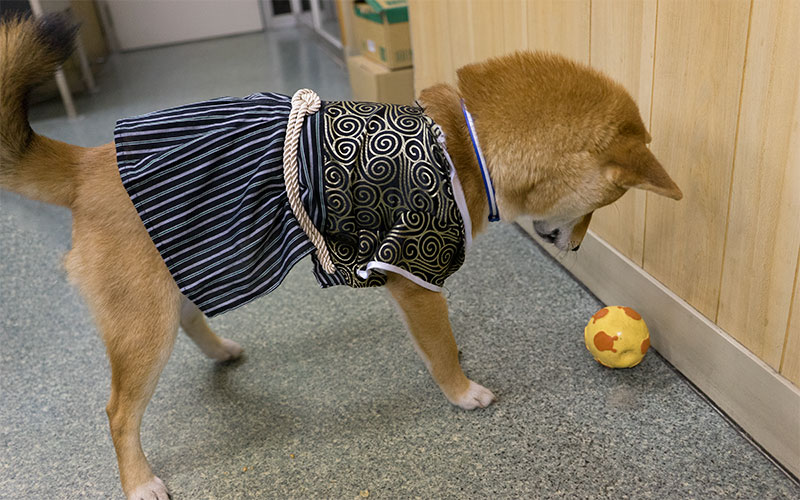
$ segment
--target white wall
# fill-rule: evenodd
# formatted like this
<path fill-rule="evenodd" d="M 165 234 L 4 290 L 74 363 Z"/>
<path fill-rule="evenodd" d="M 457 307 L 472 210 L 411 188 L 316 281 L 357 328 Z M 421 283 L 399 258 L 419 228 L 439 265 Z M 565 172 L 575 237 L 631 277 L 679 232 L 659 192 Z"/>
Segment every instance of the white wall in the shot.
<path fill-rule="evenodd" d="M 258 0 L 108 0 L 108 11 L 121 50 L 135 49 L 263 30 L 262 18 Z"/>

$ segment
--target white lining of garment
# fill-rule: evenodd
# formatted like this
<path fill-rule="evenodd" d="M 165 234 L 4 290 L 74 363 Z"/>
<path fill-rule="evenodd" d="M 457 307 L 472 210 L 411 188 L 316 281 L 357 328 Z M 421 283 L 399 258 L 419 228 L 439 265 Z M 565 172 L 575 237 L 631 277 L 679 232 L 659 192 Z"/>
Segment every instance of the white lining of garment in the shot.
<path fill-rule="evenodd" d="M 377 269 L 379 271 L 389 271 L 400 275 L 425 288 L 435 292 L 441 292 L 442 288 L 425 281 L 409 272 L 394 265 L 379 261 L 369 261 L 365 270 L 357 270 L 356 272 L 359 277 L 366 280 L 370 275 L 373 269 Z"/>
<path fill-rule="evenodd" d="M 438 138 L 450 167 L 450 177 L 455 199 L 463 220 L 465 235 L 465 253 L 469 250 L 472 244 L 472 226 L 471 221 L 467 207 L 464 192 L 452 160 L 446 148 L 444 132 Z"/>

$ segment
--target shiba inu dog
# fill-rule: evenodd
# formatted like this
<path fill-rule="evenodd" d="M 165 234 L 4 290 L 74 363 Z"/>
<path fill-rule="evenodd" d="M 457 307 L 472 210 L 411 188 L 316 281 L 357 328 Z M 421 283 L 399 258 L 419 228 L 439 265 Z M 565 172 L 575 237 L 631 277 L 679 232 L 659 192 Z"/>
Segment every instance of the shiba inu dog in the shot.
<path fill-rule="evenodd" d="M 68 207 L 73 213 L 73 245 L 65 260 L 66 270 L 89 304 L 106 347 L 112 370 L 111 393 L 107 411 L 124 493 L 131 499 L 167 499 L 167 487 L 152 471 L 141 448 L 139 432 L 142 417 L 170 354 L 179 326 L 211 358 L 222 362 L 240 357 L 243 349 L 234 341 L 218 337 L 208 326 L 199 307 L 185 296 L 143 217 L 123 182 L 115 143 L 89 148 L 73 146 L 35 134 L 27 120 L 27 96 L 34 85 L 47 78 L 70 55 L 76 28 L 61 16 L 47 16 L 38 20 L 13 18 L 0 26 L 0 180 L 1 187 L 34 199 Z M 493 215 L 509 223 L 520 217 L 532 217 L 538 234 L 562 250 L 578 250 L 589 225 L 593 211 L 618 199 L 630 188 L 645 189 L 678 200 L 683 194 L 645 145 L 651 140 L 633 100 L 623 88 L 595 70 L 552 54 L 520 52 L 460 68 L 457 87 L 441 84 L 423 90 L 418 98 L 426 119 L 438 126 L 459 187 L 450 189 L 463 194 L 463 214 L 456 215 L 466 240 L 481 232 Z M 444 296 L 404 271 L 378 267 L 383 281 L 403 313 L 417 351 L 448 401 L 465 409 L 485 407 L 495 399 L 491 391 L 468 379 L 461 369 Z"/>

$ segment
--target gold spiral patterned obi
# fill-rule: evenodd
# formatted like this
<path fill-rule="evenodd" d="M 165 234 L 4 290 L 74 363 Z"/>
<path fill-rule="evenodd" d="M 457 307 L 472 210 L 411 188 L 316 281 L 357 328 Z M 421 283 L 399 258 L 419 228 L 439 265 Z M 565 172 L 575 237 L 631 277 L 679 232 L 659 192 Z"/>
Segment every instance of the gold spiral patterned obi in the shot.
<path fill-rule="evenodd" d="M 463 215 L 467 218 L 465 206 L 460 208 L 455 198 L 450 165 L 442 145 L 443 135 L 438 126 L 417 107 L 384 104 L 328 101 L 323 104 L 323 139 L 322 172 L 324 196 L 324 226 L 321 230 L 336 268 L 336 274 L 325 273 L 315 258 L 315 273 L 322 287 L 343 284 L 353 287 L 381 286 L 386 282 L 385 271 L 396 272 L 427 288 L 438 291 L 447 277 L 459 269 L 464 260 L 466 239 Z"/>

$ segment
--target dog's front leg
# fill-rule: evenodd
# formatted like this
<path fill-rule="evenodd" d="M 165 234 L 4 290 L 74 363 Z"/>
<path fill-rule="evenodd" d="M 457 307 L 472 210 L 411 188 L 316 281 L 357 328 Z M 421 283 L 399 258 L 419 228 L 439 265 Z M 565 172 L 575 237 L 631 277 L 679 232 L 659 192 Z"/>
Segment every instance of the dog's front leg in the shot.
<path fill-rule="evenodd" d="M 180 325 L 184 331 L 190 338 L 201 350 L 208 357 L 222 362 L 234 360 L 240 358 L 243 350 L 239 344 L 229 339 L 218 337 L 207 324 L 206 319 L 201 310 L 186 297 L 182 296 L 180 315 Z"/>
<path fill-rule="evenodd" d="M 417 351 L 434 379 L 450 402 L 465 409 L 471 409 L 488 406 L 494 399 L 493 393 L 484 387 L 469 380 L 463 373 L 458 358 L 458 350 L 450 325 L 446 300 L 442 294 L 424 288 L 397 274 L 389 273 L 387 287 L 401 309 Z"/>

